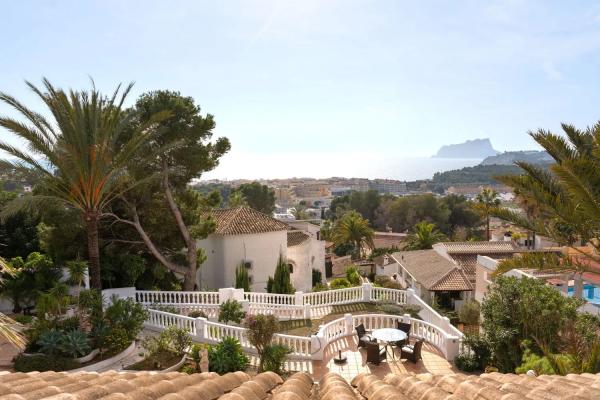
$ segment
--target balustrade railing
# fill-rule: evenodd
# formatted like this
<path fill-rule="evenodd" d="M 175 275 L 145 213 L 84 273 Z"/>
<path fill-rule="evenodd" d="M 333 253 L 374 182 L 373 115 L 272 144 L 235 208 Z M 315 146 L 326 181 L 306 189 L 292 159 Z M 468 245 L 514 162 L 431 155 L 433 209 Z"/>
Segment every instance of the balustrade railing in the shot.
<path fill-rule="evenodd" d="M 388 302 L 392 302 L 398 304 L 406 304 L 407 300 L 407 292 L 403 290 L 394 289 L 378 287 L 372 287 L 371 292 L 371 301 Z"/>
<path fill-rule="evenodd" d="M 181 291 L 151 291 L 135 290 L 135 298 L 137 302 L 148 305 L 153 304 L 214 304 L 218 305 L 220 303 L 219 298 L 219 292 L 213 292 Z"/>
<path fill-rule="evenodd" d="M 145 322 L 145 326 L 151 329 L 158 330 L 166 329 L 171 326 L 176 326 L 179 328 L 186 329 L 190 335 L 195 336 L 197 335 L 195 318 L 185 316 L 162 311 L 154 310 L 150 309 L 148 318 Z"/>
<path fill-rule="evenodd" d="M 244 299 L 252 303 L 270 304 L 285 305 L 295 305 L 295 295 L 279 294 L 270 293 L 252 292 L 244 292 Z"/>
<path fill-rule="evenodd" d="M 325 306 L 346 304 L 360 302 L 364 301 L 363 286 L 349 288 L 308 293 L 303 295 L 303 304 L 309 304 L 313 307 L 318 306 Z"/>
<path fill-rule="evenodd" d="M 277 344 L 281 344 L 286 346 L 292 351 L 291 355 L 297 358 L 311 358 L 311 337 L 302 337 L 293 335 L 279 334 L 274 334 L 273 342 Z"/>

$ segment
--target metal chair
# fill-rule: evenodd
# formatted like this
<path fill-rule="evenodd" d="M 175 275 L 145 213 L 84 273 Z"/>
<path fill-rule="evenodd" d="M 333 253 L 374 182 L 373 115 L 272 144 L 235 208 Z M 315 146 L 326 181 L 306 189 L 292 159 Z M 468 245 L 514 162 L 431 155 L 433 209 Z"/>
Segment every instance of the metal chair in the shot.
<path fill-rule="evenodd" d="M 409 323 L 404 323 L 400 321 L 396 321 L 396 329 L 403 331 L 406 335 L 406 339 L 392 343 L 399 348 L 403 347 L 402 346 L 410 344 L 410 336 L 411 324 Z"/>
<path fill-rule="evenodd" d="M 382 360 L 386 360 L 387 354 L 385 347 L 380 349 L 378 342 L 366 342 L 365 344 L 367 352 L 367 358 L 366 362 L 376 364 L 374 365 L 379 365 Z"/>
<path fill-rule="evenodd" d="M 413 345 L 406 345 L 401 348 L 401 354 L 400 359 L 407 359 L 415 363 L 422 359 L 421 356 L 421 352 L 424 339 L 420 339 Z"/>
<path fill-rule="evenodd" d="M 363 324 L 361 324 L 355 327 L 355 328 L 358 338 L 358 347 L 365 347 L 366 343 L 371 342 L 374 340 L 371 336 L 366 333 L 366 330 Z"/>

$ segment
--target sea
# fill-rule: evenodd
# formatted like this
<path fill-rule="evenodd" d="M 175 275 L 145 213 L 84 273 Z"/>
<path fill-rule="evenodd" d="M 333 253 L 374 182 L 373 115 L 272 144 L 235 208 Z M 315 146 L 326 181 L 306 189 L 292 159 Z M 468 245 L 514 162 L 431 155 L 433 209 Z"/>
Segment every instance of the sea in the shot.
<path fill-rule="evenodd" d="M 435 173 L 478 165 L 483 159 L 459 158 L 405 157 L 398 157 L 388 154 L 359 154 L 291 153 L 265 154 L 260 155 L 244 153 L 238 153 L 234 156 L 226 155 L 215 169 L 203 175 L 201 180 L 266 179 L 289 178 L 317 178 L 340 177 L 348 178 L 389 179 L 408 181 L 432 178 Z"/>

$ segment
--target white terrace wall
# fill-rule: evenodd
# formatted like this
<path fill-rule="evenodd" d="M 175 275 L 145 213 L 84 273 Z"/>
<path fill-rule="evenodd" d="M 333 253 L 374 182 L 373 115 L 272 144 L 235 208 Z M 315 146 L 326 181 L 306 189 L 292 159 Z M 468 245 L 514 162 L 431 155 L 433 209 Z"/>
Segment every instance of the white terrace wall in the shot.
<path fill-rule="evenodd" d="M 272 314 L 282 319 L 308 319 L 321 308 L 341 304 L 348 304 L 362 302 L 391 302 L 397 304 L 413 304 L 420 307 L 419 315 L 423 320 L 412 318 L 408 315 L 401 316 L 374 314 L 355 316 L 348 314 L 341 318 L 319 327 L 318 333 L 309 337 L 277 334 L 273 340 L 287 345 L 292 349 L 294 357 L 305 359 L 321 360 L 325 349 L 330 343 L 340 338 L 354 334 L 354 326 L 363 322 L 368 330 L 395 326 L 395 321 L 402 320 L 411 322 L 414 336 L 421 337 L 438 348 L 448 360 L 453 360 L 459 351 L 463 335 L 444 317 L 439 314 L 417 296 L 413 290 L 400 290 L 374 287 L 368 283 L 359 287 L 310 293 L 297 292 L 292 295 L 246 292 L 240 289 L 224 288 L 216 292 L 177 292 L 135 291 L 133 295 L 137 301 L 149 307 L 156 305 L 167 305 L 175 307 L 185 313 L 191 310 L 202 310 L 211 318 L 217 318 L 219 305 L 229 299 L 234 299 L 241 302 L 244 309 L 251 314 Z M 215 343 L 227 336 L 232 336 L 239 340 L 246 351 L 253 352 L 253 348 L 246 340 L 243 328 L 216 323 L 203 318 L 194 318 L 151 309 L 149 318 L 145 325 L 149 329 L 161 330 L 171 325 L 175 325 L 189 330 L 195 341 Z M 119 293 L 131 297 L 131 288 L 126 288 Z"/>

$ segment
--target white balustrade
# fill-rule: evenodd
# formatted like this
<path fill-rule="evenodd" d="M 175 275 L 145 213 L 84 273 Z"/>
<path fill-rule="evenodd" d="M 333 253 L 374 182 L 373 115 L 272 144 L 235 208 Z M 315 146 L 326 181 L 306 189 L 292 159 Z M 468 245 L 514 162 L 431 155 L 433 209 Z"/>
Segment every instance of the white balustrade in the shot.
<path fill-rule="evenodd" d="M 247 300 L 251 303 L 271 304 L 286 305 L 295 305 L 295 296 L 286 294 L 263 293 L 259 292 L 244 292 L 244 300 Z"/>
<path fill-rule="evenodd" d="M 402 290 L 386 288 L 378 287 L 371 287 L 371 301 L 384 302 L 390 302 L 398 304 L 406 304 L 406 291 Z"/>
<path fill-rule="evenodd" d="M 359 286 L 350 288 L 308 293 L 304 294 L 304 304 L 309 304 L 314 307 L 317 306 L 325 306 L 345 304 L 355 303 L 363 301 L 363 288 Z"/>
<path fill-rule="evenodd" d="M 205 331 L 203 336 L 206 341 L 213 343 L 217 343 L 226 337 L 232 337 L 239 341 L 243 348 L 247 350 L 255 350 L 248 341 L 245 333 L 246 329 L 242 327 L 232 326 L 224 324 L 207 321 L 204 325 L 205 327 Z"/>
<path fill-rule="evenodd" d="M 195 322 L 195 318 L 180 315 L 162 311 L 154 310 L 148 310 L 149 316 L 144 324 L 147 328 L 160 331 L 169 327 L 170 326 L 176 326 L 179 328 L 186 329 L 190 335 L 195 336 L 197 335 Z"/>
<path fill-rule="evenodd" d="M 291 349 L 292 352 L 291 355 L 298 358 L 310 358 L 311 354 L 311 337 L 303 337 L 291 335 L 281 334 L 275 334 L 273 340 L 274 343 L 284 345 Z"/>
<path fill-rule="evenodd" d="M 163 304 L 167 305 L 178 304 L 219 304 L 219 296 L 218 292 L 181 291 L 148 291 L 136 290 L 136 302 L 148 305 L 155 304 Z"/>
<path fill-rule="evenodd" d="M 259 303 L 249 303 L 248 312 L 251 315 L 274 315 L 280 320 L 292 320 L 303 319 L 305 318 L 304 313 L 305 313 L 304 306 L 271 304 Z"/>

